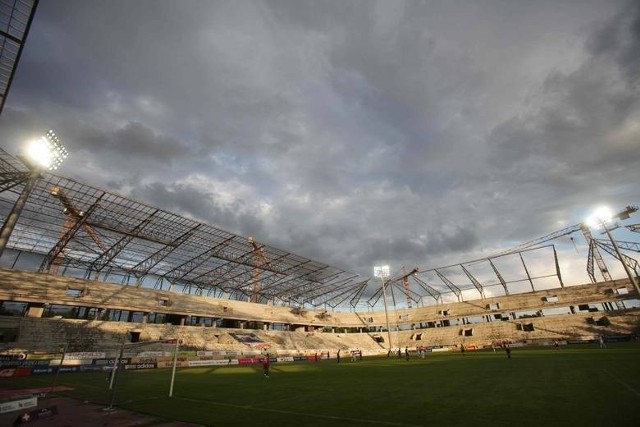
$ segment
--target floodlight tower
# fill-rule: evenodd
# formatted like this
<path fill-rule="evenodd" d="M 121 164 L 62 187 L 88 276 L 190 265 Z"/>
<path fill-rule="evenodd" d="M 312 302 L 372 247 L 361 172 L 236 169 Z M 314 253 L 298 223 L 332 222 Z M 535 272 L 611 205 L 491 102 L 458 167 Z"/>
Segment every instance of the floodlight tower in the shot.
<path fill-rule="evenodd" d="M 385 278 L 389 277 L 390 273 L 389 265 L 384 265 L 382 266 L 374 266 L 374 276 L 381 279 L 382 290 L 384 307 L 385 311 L 386 324 L 388 336 L 388 340 L 389 352 L 392 348 L 390 328 L 388 312 L 385 285 Z"/>
<path fill-rule="evenodd" d="M 586 224 L 593 228 L 601 226 L 603 228 L 609 238 L 616 253 L 623 266 L 628 277 L 631 283 L 634 287 L 637 293 L 640 295 L 640 288 L 636 279 L 625 261 L 617 243 L 614 239 L 607 225 L 610 222 L 615 219 L 625 219 L 629 218 L 631 214 L 637 211 L 639 207 L 633 206 L 628 206 L 625 210 L 613 216 L 609 209 L 605 207 L 598 208 L 591 217 L 587 218 Z"/>
<path fill-rule="evenodd" d="M 49 130 L 44 136 L 28 144 L 25 150 L 25 155 L 20 156 L 30 170 L 26 179 L 25 185 L 0 230 L 0 257 L 2 256 L 10 237 L 30 194 L 34 188 L 41 173 L 47 170 L 56 170 L 68 155 L 67 151 L 62 145 L 53 131 Z"/>

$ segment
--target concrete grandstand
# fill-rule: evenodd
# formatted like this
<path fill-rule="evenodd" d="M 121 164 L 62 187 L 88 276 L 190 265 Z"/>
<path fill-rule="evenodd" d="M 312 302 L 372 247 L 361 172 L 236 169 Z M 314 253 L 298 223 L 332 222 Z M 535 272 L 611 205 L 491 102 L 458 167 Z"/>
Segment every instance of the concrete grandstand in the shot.
<path fill-rule="evenodd" d="M 0 261 L 0 351 L 9 354 L 54 353 L 63 349 L 74 352 L 112 351 L 124 342 L 154 344 L 178 337 L 185 348 L 228 356 L 259 354 L 264 351 L 280 354 L 335 355 L 338 350 L 360 350 L 369 355 L 402 348 L 458 349 L 461 345 L 478 348 L 510 343 L 547 344 L 556 341 L 586 341 L 602 336 L 631 339 L 640 329 L 640 304 L 637 284 L 639 268 L 636 259 L 621 253 L 615 243 L 596 239 L 581 223 L 493 256 L 442 267 L 398 271 L 382 287 L 373 280 L 266 244 L 251 237 L 242 236 L 52 173 L 39 173 L 19 218 L 13 210 L 34 174 L 28 165 L 0 149 L 0 216 L 6 225 L 12 214 L 16 222 Z M 0 107 L 1 111 L 32 20 L 37 0 L 12 10 L 11 21 L 21 23 L 1 36 L 14 47 L 1 50 L 0 55 L 10 68 L 0 83 Z M 566 276 L 554 240 L 582 232 L 588 248 L 587 273 L 590 284 Z M 622 279 L 612 277 L 601 251 L 624 264 L 629 277 Z M 382 288 L 392 292 L 391 322 L 380 307 Z M 638 242 L 618 242 L 625 251 L 640 252 Z M 639 225 L 626 226 L 632 233 L 640 231 Z"/>

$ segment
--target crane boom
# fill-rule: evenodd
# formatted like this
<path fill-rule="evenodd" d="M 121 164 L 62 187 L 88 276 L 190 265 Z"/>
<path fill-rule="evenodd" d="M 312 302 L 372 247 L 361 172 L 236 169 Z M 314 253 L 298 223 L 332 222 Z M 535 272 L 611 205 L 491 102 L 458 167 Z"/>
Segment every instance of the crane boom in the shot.
<path fill-rule="evenodd" d="M 84 217 L 85 213 L 82 211 L 77 209 L 59 187 L 55 186 L 50 190 L 50 194 L 61 202 L 64 208 L 63 211 L 65 218 L 60 237 L 64 236 Z M 107 252 L 108 248 L 103 243 L 99 235 L 89 224 L 83 223 L 82 228 L 103 252 Z M 64 258 L 64 251 L 61 251 L 51 262 L 48 272 L 52 274 L 57 274 Z"/>
<path fill-rule="evenodd" d="M 260 278 L 261 267 L 265 266 L 272 269 L 271 262 L 264 251 L 264 247 L 259 245 L 254 239 L 253 237 L 248 237 L 249 242 L 253 248 L 253 262 L 251 286 L 251 291 L 250 302 L 259 303 L 261 287 Z"/>

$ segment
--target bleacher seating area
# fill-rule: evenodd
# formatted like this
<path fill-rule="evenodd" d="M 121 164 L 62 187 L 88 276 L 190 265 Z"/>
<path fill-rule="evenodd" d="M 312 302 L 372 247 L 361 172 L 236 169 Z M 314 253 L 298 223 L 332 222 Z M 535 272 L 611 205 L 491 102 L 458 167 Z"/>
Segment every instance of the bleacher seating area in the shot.
<path fill-rule="evenodd" d="M 0 316 L 0 352 L 54 352 L 63 347 L 71 351 L 94 351 L 117 348 L 123 341 L 156 342 L 177 337 L 181 339 L 184 347 L 193 350 L 250 353 L 266 348 L 273 353 L 288 353 L 312 354 L 358 349 L 367 354 L 386 353 L 389 346 L 383 311 L 346 312 L 299 309 L 173 293 L 42 274 L 0 269 L 0 301 L 19 302 L 30 304 L 23 316 Z M 544 344 L 557 340 L 589 340 L 599 336 L 631 336 L 640 333 L 640 308 L 625 302 L 637 300 L 631 285 L 623 281 L 613 281 L 513 295 L 405 309 L 394 310 L 391 323 L 391 347 L 396 348 L 477 346 L 482 347 L 503 341 Z M 223 327 L 186 324 L 182 322 L 156 323 L 102 320 L 98 318 L 83 319 L 42 317 L 44 304 L 60 304 L 71 307 L 90 307 L 136 311 L 146 313 L 163 310 L 180 320 L 193 316 L 208 316 L 220 319 L 231 319 L 237 327 Z M 564 307 L 565 313 L 548 315 L 543 312 Z M 250 333 L 254 343 L 240 339 Z"/>

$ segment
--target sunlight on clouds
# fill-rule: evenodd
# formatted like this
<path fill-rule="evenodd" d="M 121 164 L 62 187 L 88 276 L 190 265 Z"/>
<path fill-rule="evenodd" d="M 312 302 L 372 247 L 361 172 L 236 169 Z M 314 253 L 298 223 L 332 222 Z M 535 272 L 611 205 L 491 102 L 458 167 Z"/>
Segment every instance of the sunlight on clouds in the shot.
<path fill-rule="evenodd" d="M 217 206 L 228 209 L 237 208 L 237 201 L 252 201 L 256 200 L 255 193 L 251 187 L 237 180 L 222 181 L 200 174 L 193 174 L 180 181 L 175 184 L 185 184 L 194 188 L 200 188 L 207 189 L 212 198 Z"/>
<path fill-rule="evenodd" d="M 640 117 L 630 117 L 619 127 L 608 133 L 605 139 L 607 143 L 617 146 L 626 146 L 624 147 L 640 146 Z"/>
<path fill-rule="evenodd" d="M 146 96 L 142 96 L 136 98 L 134 103 L 140 110 L 148 115 L 157 117 L 165 115 L 166 109 L 163 104 L 156 100 L 150 97 Z"/>
<path fill-rule="evenodd" d="M 258 205 L 259 209 L 259 214 L 262 216 L 267 216 L 271 214 L 273 210 L 273 205 L 265 201 L 261 201 Z"/>

